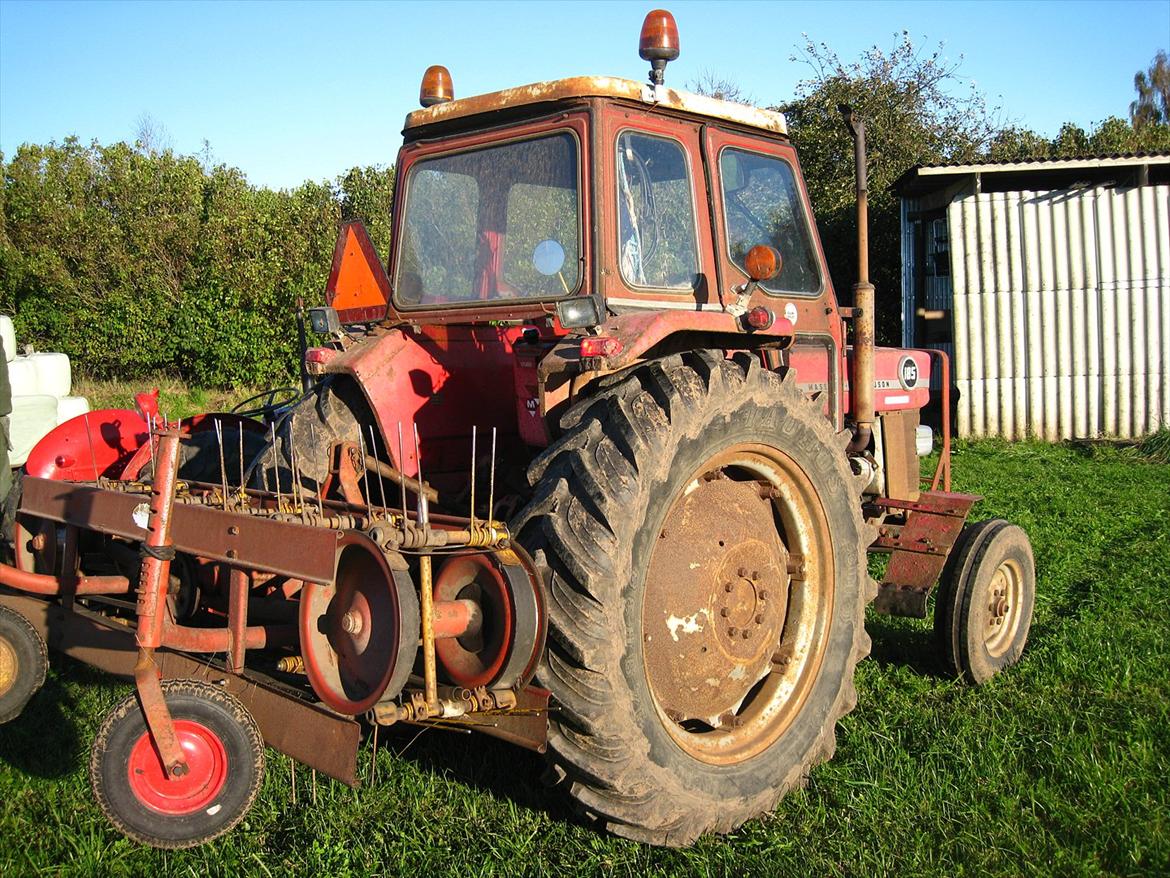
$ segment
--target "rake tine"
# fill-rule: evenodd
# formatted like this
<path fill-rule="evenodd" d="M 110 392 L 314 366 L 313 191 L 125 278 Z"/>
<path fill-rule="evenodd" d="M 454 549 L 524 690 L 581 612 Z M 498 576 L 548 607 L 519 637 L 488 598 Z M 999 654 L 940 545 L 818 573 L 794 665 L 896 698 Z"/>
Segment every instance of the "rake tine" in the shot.
<path fill-rule="evenodd" d="M 474 532 L 475 524 L 475 493 L 476 471 L 476 452 L 477 428 L 474 424 L 472 428 L 471 453 L 470 515 L 469 517 L 470 521 L 469 530 Z"/>
<path fill-rule="evenodd" d="M 218 449 L 221 472 L 221 485 L 223 493 L 223 510 L 227 512 L 228 506 L 228 491 L 226 467 L 224 454 L 222 424 L 220 419 L 216 418 L 214 422 L 218 445 Z"/>
<path fill-rule="evenodd" d="M 376 473 L 382 509 L 383 517 L 388 519 L 388 510 L 387 506 L 383 479 L 380 472 Z M 378 458 L 377 454 L 376 433 L 373 425 L 369 425 L 369 430 L 371 439 L 371 443 L 370 447 L 374 456 L 375 464 L 377 464 Z"/>

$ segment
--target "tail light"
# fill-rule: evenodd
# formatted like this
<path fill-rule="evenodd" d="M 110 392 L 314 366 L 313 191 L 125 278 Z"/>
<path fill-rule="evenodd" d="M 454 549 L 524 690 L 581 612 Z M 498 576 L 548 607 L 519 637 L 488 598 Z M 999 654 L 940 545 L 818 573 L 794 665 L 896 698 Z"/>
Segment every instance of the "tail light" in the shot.
<path fill-rule="evenodd" d="M 620 354 L 624 348 L 622 341 L 614 337 L 600 336 L 594 336 L 582 339 L 580 345 L 580 355 L 583 359 L 587 358 L 610 357 Z"/>

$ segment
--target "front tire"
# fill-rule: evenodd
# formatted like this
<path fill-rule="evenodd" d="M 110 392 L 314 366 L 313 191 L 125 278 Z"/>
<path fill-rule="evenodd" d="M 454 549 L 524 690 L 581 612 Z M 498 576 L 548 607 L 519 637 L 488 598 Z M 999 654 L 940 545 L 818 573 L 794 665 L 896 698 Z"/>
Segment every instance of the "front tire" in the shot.
<path fill-rule="evenodd" d="M 726 832 L 769 810 L 835 750 L 835 722 L 855 705 L 853 666 L 870 650 L 862 613 L 875 588 L 866 573 L 865 548 L 874 535 L 860 517 L 859 480 L 851 473 L 843 450 L 849 435 L 835 433 L 820 409 L 796 390 L 794 380 L 762 369 L 754 358 L 699 352 L 647 364 L 567 413 L 564 434 L 529 469 L 536 496 L 516 522 L 521 543 L 543 555 L 550 570 L 549 647 L 538 675 L 560 706 L 550 719 L 549 752 L 552 771 L 584 813 L 619 835 L 663 845 L 685 845 L 706 832 Z"/>
<path fill-rule="evenodd" d="M 162 682 L 163 693 L 189 767 L 187 775 L 176 778 L 166 776 L 134 693 L 118 704 L 100 728 L 93 745 L 90 764 L 90 779 L 97 802 L 109 820 L 124 834 L 137 842 L 157 848 L 180 849 L 205 843 L 232 829 L 250 809 L 260 788 L 264 767 L 264 746 L 258 726 L 241 702 L 216 685 L 196 680 L 175 680 Z"/>
<path fill-rule="evenodd" d="M 0 605 L 0 724 L 10 722 L 19 716 L 29 701 L 43 685 L 48 667 L 47 648 L 44 640 L 32 624 L 24 616 L 8 607 Z"/>

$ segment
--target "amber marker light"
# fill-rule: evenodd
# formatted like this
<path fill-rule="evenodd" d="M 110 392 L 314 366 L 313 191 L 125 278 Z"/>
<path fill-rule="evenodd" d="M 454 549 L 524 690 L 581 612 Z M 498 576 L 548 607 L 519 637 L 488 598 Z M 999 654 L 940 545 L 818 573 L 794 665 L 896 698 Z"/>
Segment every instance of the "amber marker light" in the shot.
<path fill-rule="evenodd" d="M 750 248 L 745 261 L 745 266 L 749 277 L 756 282 L 767 280 L 773 277 L 780 271 L 782 260 L 780 253 L 774 248 L 764 245 L 758 245 Z"/>
<path fill-rule="evenodd" d="M 419 101 L 422 107 L 426 108 L 438 104 L 454 100 L 454 93 L 451 75 L 447 68 L 441 65 L 431 65 L 425 72 L 421 82 Z"/>
<path fill-rule="evenodd" d="M 663 84 L 666 64 L 678 58 L 680 53 L 678 31 L 674 17 L 668 10 L 656 9 L 648 13 L 644 20 L 639 39 L 639 54 L 642 59 L 651 62 L 652 68 L 650 74 L 651 82 L 657 85 Z"/>

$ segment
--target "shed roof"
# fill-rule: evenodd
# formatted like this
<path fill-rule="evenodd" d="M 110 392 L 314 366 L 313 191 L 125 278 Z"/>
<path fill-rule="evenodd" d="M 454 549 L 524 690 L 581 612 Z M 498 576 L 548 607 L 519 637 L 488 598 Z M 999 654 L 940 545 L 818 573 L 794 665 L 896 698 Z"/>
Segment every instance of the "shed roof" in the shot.
<path fill-rule="evenodd" d="M 1005 162 L 938 164 L 917 166 L 904 173 L 894 185 L 901 194 L 911 196 L 943 188 L 962 178 L 976 175 L 1006 178 L 999 182 L 1023 189 L 1038 186 L 1045 188 L 1059 188 L 1075 177 L 1083 177 L 1086 182 L 1098 182 L 1125 172 L 1156 168 L 1160 172 L 1170 173 L 1170 151 L 1142 153 L 1127 153 L 1051 159 L 1040 158 Z"/>
<path fill-rule="evenodd" d="M 537 83 L 438 104 L 408 113 L 405 123 L 406 130 L 449 120 L 526 105 L 550 102 L 573 98 L 602 97 L 625 99 L 723 120 L 783 135 L 787 134 L 786 120 L 783 113 L 664 87 L 657 89 L 639 82 L 621 78 L 605 76 L 581 76 Z"/>

